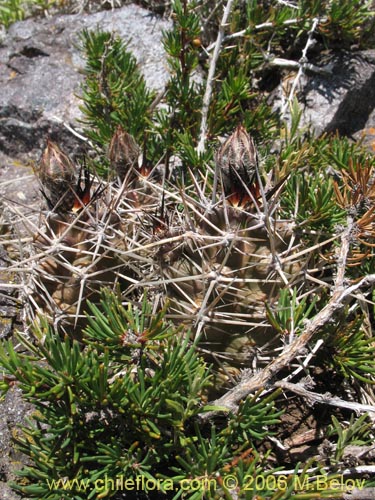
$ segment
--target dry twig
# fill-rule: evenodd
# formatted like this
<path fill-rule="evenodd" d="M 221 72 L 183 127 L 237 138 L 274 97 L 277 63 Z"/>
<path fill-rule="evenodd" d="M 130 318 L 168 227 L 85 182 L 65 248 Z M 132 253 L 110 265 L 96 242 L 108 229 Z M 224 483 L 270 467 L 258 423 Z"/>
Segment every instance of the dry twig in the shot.
<path fill-rule="evenodd" d="M 294 384 L 284 381 L 278 381 L 273 384 L 273 387 L 279 387 L 286 390 L 293 392 L 301 396 L 306 399 L 311 403 L 319 403 L 348 409 L 363 413 L 368 412 L 375 412 L 375 406 L 362 404 L 343 400 L 337 397 L 333 397 L 330 393 L 323 394 L 319 394 L 308 390 L 304 388 L 302 384 Z"/>
<path fill-rule="evenodd" d="M 314 18 L 312 26 L 308 34 L 308 38 L 305 46 L 302 52 L 302 55 L 299 61 L 299 68 L 296 76 L 291 87 L 289 96 L 286 101 L 282 107 L 281 112 L 281 117 L 284 117 L 289 105 L 292 101 L 299 81 L 303 74 L 307 63 L 307 53 L 309 48 L 313 45 L 314 41 L 314 34 L 317 27 L 320 21 L 320 18 Z"/>
<path fill-rule="evenodd" d="M 228 0 L 226 7 L 225 7 L 221 23 L 219 27 L 215 48 L 211 60 L 207 80 L 205 93 L 203 98 L 202 111 L 202 117 L 200 129 L 200 139 L 197 147 L 197 151 L 199 154 L 204 152 L 207 132 L 207 120 L 212 91 L 212 85 L 215 73 L 217 61 L 220 53 L 222 42 L 224 37 L 224 33 L 234 0 Z"/>

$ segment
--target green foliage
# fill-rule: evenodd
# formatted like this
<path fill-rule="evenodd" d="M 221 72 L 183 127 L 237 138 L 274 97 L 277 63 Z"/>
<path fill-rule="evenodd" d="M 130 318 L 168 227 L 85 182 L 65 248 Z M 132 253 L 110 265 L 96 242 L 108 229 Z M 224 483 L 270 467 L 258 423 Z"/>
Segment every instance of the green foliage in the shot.
<path fill-rule="evenodd" d="M 332 423 L 328 430 L 328 437 L 337 436 L 337 440 L 336 447 L 333 459 L 336 463 L 342 460 L 345 449 L 348 445 L 355 446 L 371 445 L 372 441 L 371 429 L 371 425 L 368 414 L 364 414 L 357 418 L 352 415 L 348 424 L 349 425 L 342 426 L 335 416 L 332 416 Z"/>
<path fill-rule="evenodd" d="M 167 119 L 156 119 L 155 128 L 158 137 L 164 137 L 164 144 L 154 144 L 155 149 L 157 148 L 160 155 L 165 154 L 167 162 L 172 153 L 181 156 L 185 165 L 192 156 L 200 164 L 201 160 L 194 154 L 194 148 L 197 143 L 202 103 L 203 87 L 194 73 L 197 68 L 199 60 L 201 26 L 199 17 L 196 12 L 196 3 L 177 0 L 173 3 L 174 17 L 174 25 L 172 30 L 164 33 L 163 43 L 169 65 L 170 79 L 167 85 L 165 99 Z"/>
<path fill-rule="evenodd" d="M 291 121 L 290 128 L 282 130 L 284 141 L 280 155 L 278 168 L 281 176 L 290 174 L 281 203 L 286 217 L 294 217 L 298 227 L 306 237 L 310 232 L 315 242 L 335 233 L 339 225 L 344 225 L 346 220 L 346 212 L 337 202 L 334 189 L 335 172 L 338 176 L 340 170 L 347 170 L 351 158 L 363 159 L 365 155 L 360 146 L 352 144 L 345 138 L 339 140 L 334 137 L 323 136 L 319 138 L 315 138 L 308 135 L 305 130 L 301 130 L 300 125 L 301 112 L 295 99 L 291 107 Z"/>
<path fill-rule="evenodd" d="M 0 26 L 2 25 L 7 29 L 13 22 L 19 21 L 23 19 L 25 15 L 24 9 L 22 5 L 22 0 L 6 0 L 0 4 Z"/>
<path fill-rule="evenodd" d="M 374 376 L 375 370 L 375 359 L 374 355 L 375 349 L 374 338 L 367 333 L 364 323 L 364 317 L 361 315 L 346 323 L 338 325 L 334 330 L 329 332 L 330 340 L 326 345 L 330 351 L 330 359 L 332 359 L 332 364 L 344 377 L 349 378 L 353 377 L 359 381 L 367 383 L 374 384 L 375 380 Z"/>
<path fill-rule="evenodd" d="M 83 31 L 81 38 L 81 43 L 87 59 L 85 74 L 86 78 L 82 88 L 82 96 L 84 103 L 82 110 L 85 117 L 83 123 L 90 128 L 85 129 L 87 135 L 96 143 L 101 146 L 107 145 L 114 134 L 117 125 L 121 125 L 141 142 L 148 122 L 147 112 L 154 96 L 147 90 L 144 80 L 137 67 L 136 59 L 127 51 L 126 47 L 120 38 L 107 32 L 93 32 Z"/>
<path fill-rule="evenodd" d="M 367 20 L 373 16 L 371 9 L 371 2 L 360 0 L 337 0 L 332 2 L 327 3 L 326 20 L 321 26 L 320 31 L 326 38 L 335 44 L 339 40 L 348 44 L 360 40 L 367 35 L 363 27 Z"/>
<path fill-rule="evenodd" d="M 173 335 L 176 335 L 176 330 L 171 331 L 172 326 L 162 321 L 165 314 L 165 309 L 153 314 L 152 315 L 146 294 L 142 303 L 142 309 L 133 311 L 130 306 L 126 309 L 119 303 L 119 299 L 112 293 L 107 290 L 103 290 L 103 298 L 101 302 L 102 311 L 95 304 L 89 303 L 89 307 L 95 318 L 88 316 L 89 325 L 85 330 L 85 344 L 94 345 L 99 349 L 110 350 L 113 356 L 118 357 L 120 361 L 128 361 L 132 359 L 130 348 L 135 349 L 153 349 L 153 341 L 160 341 Z M 129 325 L 128 331 L 124 331 L 124 323 Z M 98 343 L 99 340 L 102 344 Z"/>
<path fill-rule="evenodd" d="M 334 233 L 338 224 L 342 224 L 345 219 L 345 212 L 336 204 L 335 199 L 332 179 L 324 177 L 323 173 L 309 177 L 302 176 L 296 171 L 291 174 L 290 179 L 286 187 L 287 195 L 284 200 L 288 214 L 294 209 L 296 214 L 296 221 L 299 228 L 318 231 L 324 234 Z"/>
<path fill-rule="evenodd" d="M 140 309 L 132 308 L 125 309 L 114 295 L 104 290 L 101 308 L 91 306 L 93 314 L 82 343 L 67 337 L 63 339 L 43 320 L 34 325 L 32 341 L 19 334 L 20 351 L 15 349 L 12 342 L 5 342 L 0 349 L 0 362 L 5 375 L 2 389 L 7 391 L 7 381 L 16 380 L 26 399 L 36 407 L 33 415 L 16 439 L 19 449 L 33 460 L 33 464 L 24 468 L 20 474 L 24 479 L 14 487 L 31 498 L 56 500 L 60 498 L 82 498 L 79 485 L 88 484 L 85 498 L 110 497 L 115 491 L 103 491 L 100 480 L 121 475 L 125 478 L 134 478 L 139 475 L 149 479 L 166 478 L 178 486 L 181 480 L 203 475 L 214 480 L 217 476 L 232 469 L 231 463 L 255 442 L 266 439 L 269 433 L 268 427 L 277 423 L 280 413 L 275 411 L 273 403 L 279 391 L 261 399 L 257 396 L 245 400 L 236 416 L 230 416 L 228 423 L 218 428 L 213 424 L 201 429 L 192 420 L 206 410 L 203 405 L 204 393 L 209 381 L 209 371 L 185 335 L 184 339 L 177 330 L 165 321 L 163 311 L 154 316 L 146 299 Z M 69 490 L 58 482 L 60 478 L 76 479 Z M 250 467 L 260 472 L 259 455 Z M 56 489 L 49 488 L 54 479 Z M 194 494 L 188 498 L 201 498 Z M 115 338 L 119 341 L 115 350 Z"/>
<path fill-rule="evenodd" d="M 55 0 L 1 0 L 0 5 L 0 26 L 3 26 L 7 29 L 12 24 L 17 21 L 21 21 L 27 17 L 39 15 L 45 12 L 52 7 L 56 7 L 58 2 Z"/>
<path fill-rule="evenodd" d="M 280 291 L 280 294 L 276 311 L 273 311 L 269 305 L 267 305 L 267 315 L 268 319 L 275 330 L 283 335 L 293 335 L 302 330 L 305 323 L 313 314 L 317 300 L 316 296 L 310 302 L 306 296 L 301 299 L 298 298 L 298 293 L 296 287 L 292 290 L 285 289 Z"/>
<path fill-rule="evenodd" d="M 201 50 L 201 22 L 195 3 L 177 1 L 174 6 L 174 28 L 164 34 L 163 44 L 167 54 L 170 76 L 163 99 L 163 108 L 155 108 L 152 104 L 154 95 L 146 90 L 145 84 L 136 67 L 136 61 L 121 41 L 108 33 L 96 32 L 84 32 L 82 36 L 82 47 L 87 59 L 85 73 L 86 79 L 82 89 L 84 124 L 88 126 L 86 133 L 104 152 L 117 126 L 121 125 L 126 131 L 132 134 L 143 147 L 147 160 L 155 164 L 162 159 L 168 166 L 171 156 L 178 156 L 184 165 L 201 167 L 213 158 L 210 149 L 198 156 L 196 151 L 199 135 L 204 84 L 196 72 Z M 276 120 L 269 108 L 251 89 L 251 65 L 232 64 L 238 56 L 229 51 L 228 56 L 219 61 L 219 69 L 215 84 L 216 88 L 208 113 L 209 128 L 207 138 L 211 144 L 219 134 L 232 131 L 241 115 L 245 126 L 260 136 L 268 137 L 270 124 L 276 125 Z M 245 59 L 252 60 L 247 54 Z"/>
<path fill-rule="evenodd" d="M 375 165 L 375 160 L 373 156 L 370 156 L 366 150 L 360 147 L 361 145 L 352 141 L 345 137 L 340 137 L 336 135 L 329 138 L 329 142 L 327 146 L 323 151 L 323 153 L 329 166 L 330 166 L 337 171 L 347 171 L 351 163 L 360 165 L 369 162 Z"/>

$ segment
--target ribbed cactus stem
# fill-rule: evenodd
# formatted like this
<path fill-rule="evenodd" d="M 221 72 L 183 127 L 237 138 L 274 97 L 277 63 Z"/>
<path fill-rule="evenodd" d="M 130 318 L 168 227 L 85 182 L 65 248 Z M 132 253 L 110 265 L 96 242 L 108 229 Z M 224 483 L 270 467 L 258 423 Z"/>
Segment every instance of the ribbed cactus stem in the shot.
<path fill-rule="evenodd" d="M 110 144 L 109 157 L 115 175 L 107 184 L 86 173 L 85 189 L 70 186 L 76 201 L 63 204 L 58 199 L 56 207 L 44 218 L 44 229 L 38 231 L 33 246 L 35 261 L 30 287 L 34 290 L 31 301 L 65 332 L 76 331 L 83 326 L 87 300 L 96 302 L 101 287 L 120 287 L 124 302 L 137 302 L 146 290 L 155 307 L 168 306 L 168 317 L 177 324 L 184 325 L 194 338 L 198 336 L 202 353 L 217 365 L 220 375 L 220 384 L 233 379 L 241 368 L 255 366 L 259 351 L 276 347 L 279 341 L 275 331 L 267 321 L 265 303 L 276 303 L 281 290 L 297 280 L 303 258 L 291 258 L 298 245 L 290 222 L 278 219 L 278 202 L 285 180 L 275 187 L 263 188 L 255 143 L 243 126 L 239 126 L 217 152 L 215 168 L 219 179 L 217 198 L 212 206 L 212 185 L 207 176 L 191 176 L 191 182 L 182 189 L 166 179 L 161 165 L 151 170 L 141 156 L 140 149 L 132 136 L 119 127 Z M 57 180 L 48 178 L 47 160 L 60 167 L 64 165 L 70 176 L 72 162 L 54 146 L 48 144 L 40 179 L 46 190 Z M 99 194 L 90 197 L 90 190 Z"/>

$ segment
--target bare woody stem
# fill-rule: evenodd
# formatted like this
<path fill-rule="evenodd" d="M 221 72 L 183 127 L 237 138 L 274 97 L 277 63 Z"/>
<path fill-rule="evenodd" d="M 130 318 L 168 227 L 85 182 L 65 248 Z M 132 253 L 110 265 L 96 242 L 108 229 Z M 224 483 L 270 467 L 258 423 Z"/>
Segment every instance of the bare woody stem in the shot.
<path fill-rule="evenodd" d="M 207 133 L 208 115 L 209 107 L 211 99 L 213 81 L 214 79 L 217 61 L 219 56 L 227 22 L 229 17 L 234 0 L 228 0 L 228 1 L 224 10 L 223 16 L 220 24 L 214 51 L 211 60 L 207 80 L 205 93 L 203 98 L 202 111 L 202 116 L 200 128 L 200 136 L 197 151 L 201 155 L 205 150 L 206 137 Z"/>
<path fill-rule="evenodd" d="M 326 394 L 321 394 L 310 391 L 305 388 L 302 383 L 294 384 L 287 382 L 283 381 L 279 381 L 274 384 L 274 388 L 281 388 L 299 395 L 305 399 L 311 404 L 319 403 L 336 407 L 344 408 L 352 410 L 357 412 L 362 413 L 370 412 L 375 413 L 375 406 L 364 404 L 357 403 L 352 401 L 346 401 L 341 399 L 337 397 L 334 397 L 328 393 Z"/>
<path fill-rule="evenodd" d="M 298 83 L 304 72 L 305 68 L 304 64 L 308 63 L 307 62 L 307 53 L 309 48 L 313 45 L 313 41 L 316 29 L 319 23 L 319 18 L 314 18 L 312 26 L 308 34 L 308 38 L 305 46 L 302 52 L 302 56 L 299 62 L 299 68 L 296 76 L 291 87 L 290 93 L 288 98 L 286 102 L 283 106 L 281 110 L 281 117 L 284 117 L 289 106 L 293 99 Z"/>

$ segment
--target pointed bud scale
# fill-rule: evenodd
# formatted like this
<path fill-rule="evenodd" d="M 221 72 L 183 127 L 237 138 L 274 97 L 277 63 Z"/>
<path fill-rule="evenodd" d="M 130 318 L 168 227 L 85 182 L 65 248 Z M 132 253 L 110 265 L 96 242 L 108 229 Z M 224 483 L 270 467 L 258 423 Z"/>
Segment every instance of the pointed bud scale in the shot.
<path fill-rule="evenodd" d="M 138 159 L 140 155 L 140 149 L 135 140 L 131 135 L 124 131 L 122 127 L 118 126 L 115 133 L 112 138 L 109 147 L 109 159 L 120 180 L 123 181 L 128 173 L 131 172 L 131 168 L 138 165 Z"/>
<path fill-rule="evenodd" d="M 242 205 L 252 200 L 249 195 L 249 191 L 256 199 L 259 195 L 259 189 L 257 177 L 258 160 L 257 151 L 253 140 L 242 125 L 238 125 L 233 134 L 232 134 L 221 147 L 216 155 L 216 162 L 221 174 L 225 194 L 233 204 Z"/>
<path fill-rule="evenodd" d="M 57 145 L 48 140 L 46 149 L 43 152 L 39 166 L 37 170 L 37 174 L 44 189 L 44 193 L 51 207 L 56 209 L 57 208 L 61 211 L 69 211 L 73 206 L 75 198 L 74 192 L 77 178 L 77 174 L 76 169 L 69 157 L 63 153 Z"/>
<path fill-rule="evenodd" d="M 82 209 L 81 208 L 88 205 L 92 199 L 91 194 L 91 189 L 93 181 L 90 176 L 89 170 L 85 168 L 84 170 L 83 185 L 82 184 L 82 169 L 79 174 L 79 178 L 76 187 L 76 198 L 74 201 L 73 212 L 76 212 Z M 95 192 L 94 195 L 95 198 Z"/>

